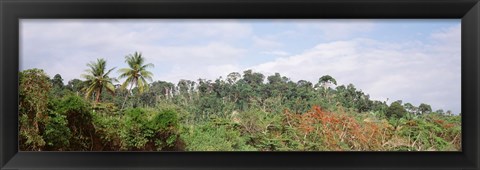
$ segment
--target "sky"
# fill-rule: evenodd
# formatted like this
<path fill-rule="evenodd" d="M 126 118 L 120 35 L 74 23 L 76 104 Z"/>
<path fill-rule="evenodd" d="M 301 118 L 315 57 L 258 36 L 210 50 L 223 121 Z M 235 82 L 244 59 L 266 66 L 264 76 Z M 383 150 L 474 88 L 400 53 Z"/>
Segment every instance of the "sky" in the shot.
<path fill-rule="evenodd" d="M 242 72 L 248 69 L 262 73 L 267 77 L 277 72 L 288 77 L 293 81 L 307 80 L 315 84 L 322 75 L 330 75 L 336 79 L 339 85 L 351 83 L 369 95 L 372 99 L 390 102 L 398 100 L 411 103 L 417 106 L 421 103 L 430 104 L 434 110 L 438 109 L 449 110 L 459 114 L 461 108 L 461 42 L 460 19 L 412 20 L 357 20 L 308 19 L 278 20 L 267 19 L 247 20 L 198 20 L 179 19 L 129 20 L 93 19 L 89 20 L 71 19 L 22 19 L 20 23 L 20 70 L 35 68 L 43 69 L 51 77 L 58 73 L 63 77 L 65 85 L 69 80 L 76 78 L 81 79 L 80 75 L 85 73 L 87 63 L 101 57 L 107 60 L 107 68 L 126 68 L 125 56 L 136 51 L 141 52 L 147 62 L 156 65 L 150 70 L 154 75 L 153 79 L 177 83 L 181 79 L 196 80 L 200 78 L 215 79 L 233 72 Z M 118 72 L 113 72 L 111 76 L 118 76 Z"/>

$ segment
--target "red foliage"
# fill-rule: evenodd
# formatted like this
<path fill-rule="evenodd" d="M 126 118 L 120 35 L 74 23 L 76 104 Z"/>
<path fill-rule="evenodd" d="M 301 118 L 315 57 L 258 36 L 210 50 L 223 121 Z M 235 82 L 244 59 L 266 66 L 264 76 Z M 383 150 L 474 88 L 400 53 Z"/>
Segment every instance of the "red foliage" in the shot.
<path fill-rule="evenodd" d="M 354 119 L 353 116 L 349 116 L 345 114 L 334 113 L 323 110 L 321 107 L 315 106 L 310 112 L 299 114 L 291 113 L 287 111 L 286 116 L 288 123 L 295 128 L 297 128 L 300 134 L 304 136 L 303 143 L 307 143 L 310 136 L 312 141 L 319 138 L 323 142 L 323 146 L 335 150 L 343 150 L 347 149 L 352 150 L 374 150 L 380 148 L 374 148 L 382 145 L 381 132 L 384 127 L 378 127 L 381 126 L 370 122 L 360 122 Z M 350 148 L 341 148 L 346 146 Z"/>

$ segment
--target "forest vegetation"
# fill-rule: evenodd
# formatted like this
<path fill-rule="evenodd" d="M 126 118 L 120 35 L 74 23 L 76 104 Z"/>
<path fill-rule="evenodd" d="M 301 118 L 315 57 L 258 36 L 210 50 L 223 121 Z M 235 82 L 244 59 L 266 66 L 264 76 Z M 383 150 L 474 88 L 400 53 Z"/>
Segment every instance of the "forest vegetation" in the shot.
<path fill-rule="evenodd" d="M 19 73 L 19 134 L 20 150 L 27 151 L 461 151 L 461 114 L 454 114 L 450 111 L 437 110 L 433 111 L 430 105 L 423 103 L 418 106 L 398 100 L 389 104 L 385 101 L 372 100 L 368 94 L 356 88 L 353 84 L 339 85 L 334 78 L 328 75 L 319 75 L 318 82 L 302 80 L 295 82 L 279 73 L 267 76 L 252 70 L 230 73 L 227 77 L 214 80 L 180 80 L 179 82 L 153 81 L 153 74 L 148 70 L 155 66 L 147 62 L 141 53 L 136 52 L 125 57 L 125 68 L 111 67 L 105 59 L 98 59 L 87 64 L 85 73 L 65 84 L 60 73 L 51 77 L 39 68 L 24 70 Z M 118 72 L 120 77 L 111 77 L 112 72 Z"/>

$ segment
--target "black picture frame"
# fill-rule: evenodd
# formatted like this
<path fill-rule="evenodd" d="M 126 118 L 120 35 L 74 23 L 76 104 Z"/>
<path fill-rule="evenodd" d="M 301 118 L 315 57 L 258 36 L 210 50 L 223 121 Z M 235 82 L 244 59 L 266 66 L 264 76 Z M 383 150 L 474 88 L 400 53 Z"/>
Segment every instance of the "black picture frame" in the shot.
<path fill-rule="evenodd" d="M 480 4 L 478 0 L 296 0 L 181 0 L 35 0 L 0 0 L 0 52 L 0 169 L 169 169 L 368 169 L 479 169 L 480 165 L 479 129 L 480 120 L 478 115 L 480 107 L 479 97 L 480 35 Z M 425 19 L 456 18 L 461 19 L 461 72 L 462 146 L 462 152 L 18 152 L 18 112 L 19 24 L 19 19 L 56 18 L 62 19 L 91 18 L 218 18 L 283 18 L 287 19 L 324 18 L 368 18 L 395 19 L 399 18 L 412 19 Z"/>

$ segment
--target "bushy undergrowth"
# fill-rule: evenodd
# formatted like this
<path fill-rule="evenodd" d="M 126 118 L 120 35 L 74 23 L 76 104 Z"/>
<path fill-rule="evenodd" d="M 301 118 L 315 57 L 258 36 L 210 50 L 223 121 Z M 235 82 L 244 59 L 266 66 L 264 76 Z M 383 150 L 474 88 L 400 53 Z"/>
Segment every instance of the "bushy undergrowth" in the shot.
<path fill-rule="evenodd" d="M 178 138 L 178 115 L 174 110 L 168 109 L 153 110 L 149 109 L 133 108 L 135 109 L 129 109 L 124 112 L 122 126 L 120 132 L 121 142 L 121 148 L 127 150 L 168 150 L 174 148 Z"/>
<path fill-rule="evenodd" d="M 73 95 L 68 95 L 63 98 L 54 101 L 49 105 L 50 113 L 44 121 L 44 131 L 38 136 L 28 141 L 44 141 L 43 150 L 86 150 L 137 151 L 286 151 L 436 151 L 452 151 L 461 150 L 461 130 L 460 117 L 436 114 L 418 115 L 411 115 L 397 119 L 388 117 L 379 113 L 360 113 L 346 109 L 337 109 L 332 111 L 316 106 L 304 113 L 295 113 L 288 110 L 278 113 L 268 112 L 259 108 L 253 108 L 246 111 L 233 111 L 229 116 L 221 117 L 213 115 L 203 121 L 196 121 L 187 111 L 176 105 L 166 103 L 154 108 L 131 108 L 113 113 L 106 113 L 109 109 L 95 109 L 80 97 Z M 20 122 L 27 122 L 27 116 L 21 115 Z M 22 145 L 34 145 L 26 142 Z"/>
<path fill-rule="evenodd" d="M 102 116 L 100 114 L 96 116 L 94 123 L 97 129 L 97 132 L 102 135 L 102 140 L 105 145 L 103 150 L 128 150 L 149 151 L 174 150 L 183 149 L 183 144 L 179 137 L 179 126 L 178 113 L 174 110 L 170 108 L 162 108 L 156 109 L 152 108 L 148 109 L 140 108 L 132 108 L 124 111 L 118 115 Z"/>
<path fill-rule="evenodd" d="M 248 138 L 244 138 L 241 133 L 234 124 L 228 124 L 226 121 L 225 124 L 220 123 L 203 123 L 198 125 L 186 127 L 185 132 L 181 136 L 186 143 L 186 150 L 189 151 L 252 151 L 257 150 L 253 147 L 246 144 Z"/>

